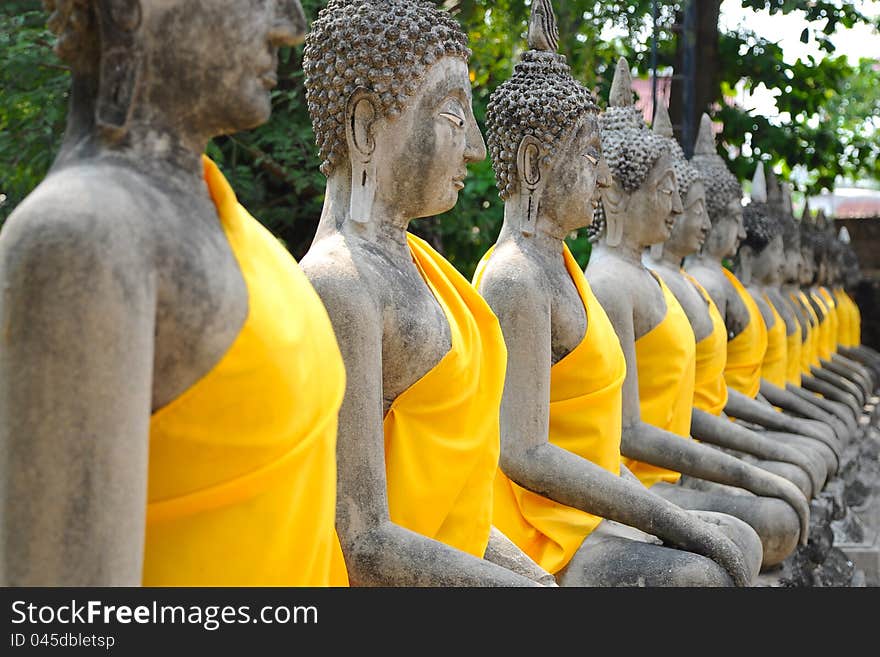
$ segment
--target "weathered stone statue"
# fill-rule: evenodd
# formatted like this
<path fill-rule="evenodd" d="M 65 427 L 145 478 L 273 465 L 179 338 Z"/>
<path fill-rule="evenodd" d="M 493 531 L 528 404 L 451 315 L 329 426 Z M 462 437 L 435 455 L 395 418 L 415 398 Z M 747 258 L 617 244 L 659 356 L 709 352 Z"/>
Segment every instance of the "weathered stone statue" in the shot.
<path fill-rule="evenodd" d="M 724 412 L 729 394 L 724 376 L 726 357 L 727 331 L 720 313 L 709 295 L 695 279 L 681 269 L 684 259 L 700 250 L 711 227 L 705 203 L 705 190 L 698 171 L 688 163 L 679 144 L 674 140 L 672 126 L 665 106 L 659 105 L 652 130 L 668 142 L 683 210 L 677 217 L 669 238 L 666 242 L 653 245 L 643 259 L 646 266 L 659 275 L 674 294 L 688 318 L 696 340 L 696 353 L 694 398 L 690 434 L 697 439 L 729 450 L 737 456 L 783 476 L 798 485 L 808 499 L 824 485 L 825 468 L 791 446 L 784 445 L 727 419 Z"/>
<path fill-rule="evenodd" d="M 240 205 L 217 167 L 202 154 L 212 136 L 253 128 L 268 120 L 278 47 L 302 40 L 306 26 L 300 5 L 295 1 L 169 0 L 165 2 L 58 0 L 47 2 L 59 53 L 73 68 L 71 101 L 64 143 L 49 175 L 11 215 L 0 234 L 0 322 L 4 327 L 0 361 L 0 581 L 4 585 L 321 585 L 345 582 L 334 526 L 336 414 L 343 395 L 344 369 L 325 310 L 292 257 Z"/>
<path fill-rule="evenodd" d="M 836 469 L 840 439 L 824 421 L 828 416 L 803 400 L 797 417 L 777 410 L 763 397 L 761 375 L 766 343 L 766 327 L 760 312 L 746 289 L 733 273 L 724 268 L 721 260 L 734 256 L 741 240 L 745 238 L 743 223 L 742 188 L 715 149 L 710 118 L 704 114 L 692 162 L 701 174 L 706 190 L 706 200 L 712 227 L 700 253 L 685 259 L 685 270 L 697 280 L 716 304 L 727 330 L 727 360 L 724 371 L 729 393 L 725 411 L 730 416 L 774 432 L 772 438 L 796 445 L 807 453 L 819 454 L 826 467 L 826 480 Z M 788 404 L 797 404 L 790 399 L 785 399 Z"/>
<path fill-rule="evenodd" d="M 425 242 L 406 231 L 411 219 L 439 214 L 455 206 L 469 163 L 485 159 L 486 149 L 471 108 L 467 36 L 448 14 L 421 0 L 331 0 L 313 25 L 306 42 L 304 62 L 308 103 L 327 180 L 326 201 L 315 240 L 301 263 L 329 311 L 346 366 L 347 386 L 339 418 L 337 527 L 352 585 L 536 585 L 535 579 L 555 585 L 555 580 L 497 532 L 492 532 L 492 488 L 499 456 L 499 410 L 507 353 L 497 319 L 471 284 Z"/>
<path fill-rule="evenodd" d="M 745 520 L 758 532 L 764 546 L 763 564 L 768 566 L 784 559 L 808 533 L 799 520 L 804 517 L 805 497 L 795 485 L 779 476 L 690 439 L 695 365 L 695 338 L 688 319 L 674 295 L 658 276 L 643 266 L 642 255 L 646 247 L 668 240 L 676 215 L 682 211 L 668 142 L 648 130 L 638 109 L 634 107 L 628 64 L 620 59 L 612 86 L 609 107 L 601 117 L 602 147 L 612 173 L 611 184 L 600 192 L 605 217 L 585 273 L 619 338 L 626 361 L 626 376 L 623 386 L 623 422 L 621 452 L 633 473 L 656 493 L 685 508 L 726 512 Z"/>
<path fill-rule="evenodd" d="M 775 375 L 769 374 L 774 370 L 764 367 L 770 382 L 802 397 L 829 414 L 826 420 L 846 442 L 856 431 L 855 418 L 847 414 L 847 407 L 838 402 L 819 397 L 810 391 L 828 391 L 828 385 L 834 386 L 843 392 L 851 394 L 859 409 L 864 405 L 872 387 L 860 365 L 838 356 L 836 362 L 828 362 L 814 371 L 811 366 L 805 374 L 799 370 L 803 362 L 801 343 L 802 332 L 798 310 L 790 295 L 781 289 L 783 282 L 796 276 L 798 264 L 800 243 L 791 208 L 791 191 L 780 186 L 771 171 L 765 178 L 762 162 L 757 169 L 753 183 L 752 202 L 745 210 L 754 214 L 755 233 L 759 236 L 768 232 L 777 234 L 757 261 L 757 267 L 749 265 L 754 288 L 753 294 L 763 313 L 769 312 L 774 318 L 778 316 L 786 326 L 785 347 L 768 348 L 768 354 L 774 350 L 785 363 L 785 373 L 780 384 L 778 367 Z M 775 328 L 768 330 L 768 343 L 780 342 L 780 337 L 773 334 L 783 332 Z M 775 257 L 776 266 L 763 266 L 761 262 L 774 262 Z M 786 256 L 794 256 L 791 263 L 787 261 Z"/>
<path fill-rule="evenodd" d="M 831 289 L 837 276 L 835 248 L 839 243 L 832 226 L 826 224 L 824 214 L 820 212 L 816 219 L 813 243 L 817 264 L 815 271 L 815 279 L 808 294 L 819 315 L 819 328 L 820 338 L 818 345 L 820 367 L 814 372 L 815 376 L 849 394 L 842 400 L 852 407 L 854 415 L 858 417 L 873 386 L 862 379 L 865 374 L 859 363 L 839 353 L 839 315 L 835 298 Z"/>
<path fill-rule="evenodd" d="M 508 350 L 507 374 L 501 406 L 501 456 L 494 494 L 494 520 L 500 529 L 565 586 L 695 586 L 748 584 L 757 573 L 761 550 L 758 534 L 739 519 L 714 513 L 688 512 L 651 493 L 621 465 L 620 453 L 622 394 L 625 363 L 615 332 L 563 240 L 566 235 L 590 223 L 600 186 L 608 184 L 609 169 L 602 158 L 597 109 L 589 92 L 571 77 L 565 57 L 556 53 L 557 33 L 549 1 L 533 2 L 528 51 L 523 54 L 511 78 L 500 85 L 492 95 L 487 116 L 488 141 L 500 194 L 505 202 L 505 219 L 497 242 L 478 266 L 474 282 L 499 319 Z"/>

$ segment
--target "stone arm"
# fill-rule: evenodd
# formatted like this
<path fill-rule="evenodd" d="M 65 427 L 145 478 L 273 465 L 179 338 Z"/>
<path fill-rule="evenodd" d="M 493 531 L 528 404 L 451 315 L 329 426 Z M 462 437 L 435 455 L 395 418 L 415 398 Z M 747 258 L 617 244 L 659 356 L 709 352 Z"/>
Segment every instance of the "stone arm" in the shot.
<path fill-rule="evenodd" d="M 860 401 L 863 405 L 873 390 L 873 385 L 870 374 L 862 364 L 839 353 L 833 353 L 830 361 L 823 362 L 823 367 L 830 371 L 840 376 L 856 385 L 860 393 Z"/>
<path fill-rule="evenodd" d="M 836 375 L 830 374 L 821 368 L 811 367 L 812 376 L 802 376 L 801 382 L 801 386 L 808 391 L 820 394 L 824 397 L 842 404 L 848 408 L 854 420 L 858 418 L 861 412 L 861 408 L 853 395 L 847 391 L 836 385 Z"/>
<path fill-rule="evenodd" d="M 689 274 L 695 278 L 704 289 L 718 309 L 720 316 L 726 320 L 727 316 L 727 289 L 725 286 L 726 279 L 722 279 L 723 275 L 719 272 L 714 272 L 703 266 L 697 266 L 689 269 L 686 262 L 686 269 Z"/>
<path fill-rule="evenodd" d="M 838 346 L 839 353 L 861 364 L 871 375 L 872 386 L 874 390 L 880 383 L 880 354 L 862 345 L 855 347 L 848 347 Z"/>
<path fill-rule="evenodd" d="M 100 212 L 69 210 L 69 199 L 48 198 L 38 190 L 7 221 L 0 242 L 0 323 L 3 327 L 0 365 L 0 586 L 141 586 L 142 579 L 157 289 L 148 257 L 131 236 L 123 217 L 102 217 Z"/>
<path fill-rule="evenodd" d="M 762 379 L 760 386 L 760 394 L 771 404 L 780 408 L 785 412 L 796 414 L 801 417 L 796 419 L 796 426 L 800 429 L 807 425 L 815 429 L 812 433 L 806 434 L 801 431 L 796 432 L 822 441 L 839 457 L 842 450 L 842 445 L 830 426 L 825 423 L 827 418 L 824 412 L 820 409 L 787 390 Z"/>
<path fill-rule="evenodd" d="M 524 290 L 521 282 L 484 276 L 480 291 L 498 317 L 508 350 L 508 366 L 501 408 L 501 446 L 500 467 L 508 477 L 522 487 L 563 504 L 640 529 L 669 543 L 712 559 L 727 571 L 738 585 L 749 583 L 749 568 L 739 548 L 725 534 L 696 516 L 650 492 L 630 473 L 626 476 L 617 476 L 592 462 L 548 441 L 550 390 L 551 340 L 550 313 L 545 293 Z"/>
<path fill-rule="evenodd" d="M 843 445 L 847 442 L 858 432 L 858 425 L 849 408 L 839 402 L 833 401 L 817 395 L 802 387 L 787 383 L 786 389 L 826 413 L 827 418 L 826 423 L 830 425 Z"/>
<path fill-rule="evenodd" d="M 803 509 L 809 505 L 802 492 L 792 483 L 782 477 L 747 463 L 735 457 L 646 423 L 641 419 L 633 315 L 633 310 L 628 300 L 608 286 L 594 285 L 593 289 L 616 331 L 625 356 L 627 372 L 623 386 L 623 427 L 621 439 L 621 453 L 627 457 L 703 479 L 746 489 L 758 495 L 780 498 L 791 506 L 801 518 L 805 517 Z M 801 524 L 801 541 L 806 542 L 809 523 Z"/>
<path fill-rule="evenodd" d="M 778 411 L 766 402 L 751 398 L 728 386 L 728 401 L 723 411 L 729 416 L 779 432 L 797 434 L 807 437 L 820 442 L 825 442 L 830 439 L 828 430 L 819 424 L 805 422 L 802 418 L 795 417 Z"/>
<path fill-rule="evenodd" d="M 692 436 L 702 442 L 740 451 L 764 460 L 785 462 L 797 466 L 806 473 L 812 484 L 812 489 L 817 491 L 821 489 L 822 483 L 809 458 L 796 448 L 780 443 L 736 423 L 723 416 L 716 416 L 694 407 L 692 414 L 691 430 Z"/>
<path fill-rule="evenodd" d="M 383 421 L 382 344 L 383 324 L 380 313 L 354 273 L 341 272 L 326 264 L 309 263 L 304 259 L 302 265 L 328 311 L 346 367 L 346 393 L 340 410 L 337 440 L 337 506 L 336 525 L 351 583 L 361 586 L 539 586 L 536 582 L 484 559 L 476 557 L 398 525 L 390 519 L 387 494 Z"/>

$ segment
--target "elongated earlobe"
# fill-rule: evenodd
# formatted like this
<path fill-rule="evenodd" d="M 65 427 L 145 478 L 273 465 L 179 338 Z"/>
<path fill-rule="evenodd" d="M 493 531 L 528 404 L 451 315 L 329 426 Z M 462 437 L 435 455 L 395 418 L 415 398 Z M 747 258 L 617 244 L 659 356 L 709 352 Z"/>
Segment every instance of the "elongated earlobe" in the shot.
<path fill-rule="evenodd" d="M 519 213 L 521 220 L 520 229 L 523 235 L 530 236 L 534 234 L 536 225 L 539 205 L 543 189 L 541 170 L 541 144 L 535 137 L 528 135 L 521 141 L 517 154 L 517 164 L 520 176 L 519 180 L 521 189 L 520 200 L 522 206 Z"/>
<path fill-rule="evenodd" d="M 95 3 L 102 44 L 102 53 L 100 63 L 100 82 L 96 108 L 96 125 L 114 137 L 121 138 L 125 133 L 132 111 L 142 71 L 143 57 L 138 46 L 137 33 L 143 20 L 140 0 L 118 0 L 111 3 Z"/>
<path fill-rule="evenodd" d="M 366 89 L 357 89 L 348 101 L 346 112 L 346 134 L 351 162 L 351 177 L 350 216 L 353 221 L 363 224 L 369 222 L 376 193 L 377 177 L 376 163 L 374 158 L 375 142 L 372 134 L 377 114 L 372 96 Z"/>

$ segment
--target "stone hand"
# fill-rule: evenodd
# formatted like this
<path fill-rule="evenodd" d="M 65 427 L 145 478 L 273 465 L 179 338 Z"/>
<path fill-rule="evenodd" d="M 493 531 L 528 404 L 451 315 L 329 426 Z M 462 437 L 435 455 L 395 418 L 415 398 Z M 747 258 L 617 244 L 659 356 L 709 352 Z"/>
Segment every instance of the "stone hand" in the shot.
<path fill-rule="evenodd" d="M 736 586 L 747 587 L 752 584 L 751 570 L 741 548 L 726 534 L 717 526 L 700 519 L 702 531 L 700 544 L 688 548 L 711 559 L 723 568 L 730 576 Z"/>

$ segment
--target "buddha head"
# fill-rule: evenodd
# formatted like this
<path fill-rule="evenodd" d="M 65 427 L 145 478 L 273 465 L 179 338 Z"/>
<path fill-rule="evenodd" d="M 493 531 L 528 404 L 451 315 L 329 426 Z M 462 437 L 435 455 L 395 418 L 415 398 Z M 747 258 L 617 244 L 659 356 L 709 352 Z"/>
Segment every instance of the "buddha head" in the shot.
<path fill-rule="evenodd" d="M 611 183 L 601 191 L 601 202 L 592 231 L 592 240 L 602 240 L 608 246 L 618 246 L 626 233 L 628 242 L 639 249 L 667 241 L 672 231 L 676 215 L 682 211 L 670 146 L 667 140 L 648 129 L 638 108 L 634 106 L 632 83 L 629 66 L 624 58 L 620 58 L 616 68 L 609 99 L 609 106 L 600 118 L 602 150 L 611 172 Z"/>
<path fill-rule="evenodd" d="M 711 119 L 703 113 L 691 163 L 699 171 L 704 184 L 706 204 L 711 224 L 711 228 L 703 248 L 703 253 L 719 259 L 732 256 L 736 253 L 739 243 L 745 236 L 743 224 L 742 189 L 738 180 L 730 171 L 716 149 Z"/>
<path fill-rule="evenodd" d="M 810 216 L 805 212 L 799 223 L 800 230 L 799 231 L 801 251 L 801 260 L 799 281 L 801 286 L 810 286 L 815 283 L 817 267 L 816 262 L 816 254 L 815 250 L 816 244 L 816 234 L 815 227 Z"/>
<path fill-rule="evenodd" d="M 526 235 L 534 234 L 539 215 L 554 223 L 547 229 L 565 234 L 588 225 L 598 202 L 597 189 L 609 176 L 602 157 L 597 108 L 589 91 L 572 77 L 565 57 L 556 53 L 558 38 L 554 13 L 549 0 L 534 0 L 528 33 L 529 50 L 523 53 L 511 78 L 502 83 L 492 94 L 487 113 L 487 138 L 500 197 L 505 201 L 505 218 Z"/>
<path fill-rule="evenodd" d="M 841 281 L 845 288 L 851 291 L 855 289 L 859 282 L 861 277 L 859 261 L 858 256 L 851 242 L 844 242 L 842 248 L 842 279 Z"/>
<path fill-rule="evenodd" d="M 146 0 L 43 0 L 50 13 L 49 26 L 58 36 L 56 51 L 72 67 L 74 86 L 69 132 L 90 132 L 97 128 L 105 138 L 119 141 L 128 136 L 132 123 L 149 126 L 148 134 L 174 133 L 193 145 L 202 147 L 211 137 L 252 128 L 264 123 L 270 115 L 270 89 L 275 85 L 278 47 L 301 42 L 307 25 L 298 0 L 165 0 L 159 3 Z M 159 150 L 164 146 L 157 137 Z"/>
<path fill-rule="evenodd" d="M 664 250 L 681 258 L 700 251 L 711 227 L 705 205 L 705 189 L 699 173 L 688 161 L 679 143 L 675 140 L 671 121 L 665 105 L 660 103 L 657 108 L 652 128 L 654 133 L 668 140 L 674 168 L 678 191 L 682 204 L 683 210 L 677 217 L 669 238 L 665 243 L 656 244 L 651 247 L 652 254 L 657 260 L 661 257 Z"/>
<path fill-rule="evenodd" d="M 783 202 L 782 207 L 783 213 L 780 218 L 782 229 L 783 249 L 784 253 L 782 265 L 782 279 L 785 284 L 799 284 L 802 259 L 799 221 L 795 220 L 792 209 L 791 200 L 791 188 L 783 190 Z"/>
<path fill-rule="evenodd" d="M 767 188 L 763 168 L 763 163 L 759 163 L 753 184 L 751 201 L 743 210 L 743 223 L 745 231 L 745 237 L 739 246 L 736 258 L 741 269 L 748 263 L 752 278 L 762 285 L 773 285 L 781 282 L 783 253 L 783 226 L 767 201 Z"/>
<path fill-rule="evenodd" d="M 470 54 L 467 36 L 452 17 L 425 0 L 330 0 L 314 23 L 305 43 L 304 65 L 308 106 L 316 137 L 323 172 L 338 194 L 347 197 L 345 216 L 364 225 L 374 217 L 401 221 L 443 213 L 455 205 L 467 173 L 466 164 L 486 158 L 485 145 L 472 111 L 470 78 L 467 64 Z"/>

